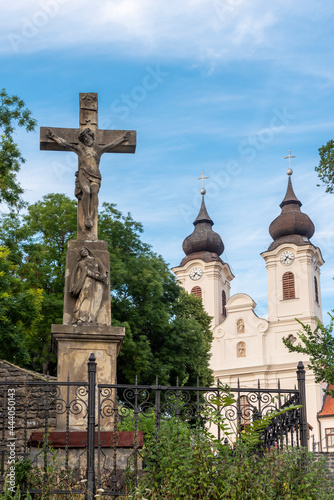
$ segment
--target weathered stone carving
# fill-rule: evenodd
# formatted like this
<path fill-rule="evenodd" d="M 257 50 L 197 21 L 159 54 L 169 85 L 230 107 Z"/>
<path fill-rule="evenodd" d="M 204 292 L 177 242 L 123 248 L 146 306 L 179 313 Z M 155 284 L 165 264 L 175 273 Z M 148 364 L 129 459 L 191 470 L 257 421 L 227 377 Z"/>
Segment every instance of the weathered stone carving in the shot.
<path fill-rule="evenodd" d="M 119 145 L 124 142 L 128 141 L 130 132 L 126 132 L 118 139 L 109 144 L 101 146 L 96 143 L 94 133 L 90 128 L 86 128 L 78 135 L 78 144 L 71 144 L 64 139 L 58 136 L 48 128 L 47 136 L 59 145 L 65 147 L 78 155 L 79 163 L 78 171 L 76 172 L 75 191 L 75 195 L 82 205 L 84 216 L 84 226 L 88 229 L 94 226 L 94 220 L 97 216 L 98 202 L 98 194 L 101 183 L 101 174 L 99 168 L 100 161 L 102 154 L 108 150 L 110 152 Z"/>
<path fill-rule="evenodd" d="M 79 162 L 75 183 L 75 194 L 78 199 L 78 239 L 98 241 L 97 226 L 98 195 L 101 183 L 101 174 L 99 168 L 102 153 L 134 153 L 136 146 L 136 131 L 106 130 L 98 129 L 98 97 L 96 93 L 82 93 L 80 97 L 80 115 L 79 120 L 80 128 L 76 129 L 67 128 L 41 127 L 41 134 L 40 147 L 45 150 L 68 151 L 76 152 Z"/>
<path fill-rule="evenodd" d="M 88 324 L 97 324 L 97 317 L 101 304 L 105 286 L 108 285 L 108 273 L 101 260 L 93 255 L 87 247 L 83 246 L 79 251 L 79 258 L 71 276 L 70 291 L 71 295 L 77 298 L 73 314 L 72 322 L 79 325 Z"/>
<path fill-rule="evenodd" d="M 243 319 L 239 319 L 237 322 L 237 330 L 238 334 L 244 334 L 245 332 L 245 324 Z"/>
<path fill-rule="evenodd" d="M 246 357 L 246 347 L 245 342 L 239 342 L 237 345 L 237 357 Z"/>

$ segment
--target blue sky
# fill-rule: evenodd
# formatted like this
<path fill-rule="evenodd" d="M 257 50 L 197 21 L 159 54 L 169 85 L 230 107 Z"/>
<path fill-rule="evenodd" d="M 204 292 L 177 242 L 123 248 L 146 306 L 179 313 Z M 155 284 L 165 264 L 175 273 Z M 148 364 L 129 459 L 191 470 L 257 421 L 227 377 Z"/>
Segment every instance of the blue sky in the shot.
<path fill-rule="evenodd" d="M 203 169 L 208 177 L 206 202 L 208 211 L 225 245 L 223 259 L 229 263 L 235 276 L 231 293 L 246 292 L 258 303 L 257 314 L 265 316 L 267 291 L 265 263 L 260 255 L 270 244 L 269 224 L 280 212 L 279 205 L 286 192 L 288 161 L 283 159 L 290 148 L 297 158 L 292 161 L 294 190 L 303 204 L 302 210 L 310 216 L 317 228 L 312 242 L 321 248 L 325 260 L 321 280 L 324 312 L 333 309 L 334 241 L 334 195 L 326 194 L 324 187 L 319 187 L 314 167 L 318 162 L 318 148 L 334 137 L 333 4 L 328 2 L 243 0 L 136 0 L 117 0 L 90 2 L 86 0 L 16 0 L 1 6 L 0 64 L 1 86 L 23 98 L 41 126 L 78 127 L 78 92 L 99 92 L 99 128 L 137 129 L 137 150 L 135 155 L 104 155 L 101 162 L 103 180 L 99 201 L 115 202 L 121 211 L 128 212 L 144 225 L 144 240 L 173 267 L 183 258 L 182 241 L 191 232 L 200 204 L 200 183 L 197 179 Z M 18 131 L 17 139 L 27 161 L 19 174 L 29 202 L 37 201 L 47 192 L 62 192 L 72 197 L 77 160 L 75 154 L 39 151 L 39 133 L 28 134 Z"/>

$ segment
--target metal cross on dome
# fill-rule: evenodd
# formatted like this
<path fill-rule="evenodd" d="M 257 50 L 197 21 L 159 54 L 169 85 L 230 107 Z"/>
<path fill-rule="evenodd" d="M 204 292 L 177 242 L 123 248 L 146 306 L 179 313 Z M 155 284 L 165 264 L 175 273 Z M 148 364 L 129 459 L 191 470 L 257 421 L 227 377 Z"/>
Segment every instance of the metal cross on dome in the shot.
<path fill-rule="evenodd" d="M 199 179 L 197 180 L 202 180 L 202 189 L 204 189 L 204 179 L 208 179 L 209 178 L 208 176 L 204 176 L 204 171 L 202 171 L 202 176 L 197 178 Z"/>
<path fill-rule="evenodd" d="M 291 150 L 289 150 L 288 153 L 289 153 L 288 156 L 285 156 L 284 159 L 287 159 L 288 157 L 289 161 L 289 170 L 291 170 L 291 158 L 295 158 L 296 157 L 295 155 L 291 155 Z"/>

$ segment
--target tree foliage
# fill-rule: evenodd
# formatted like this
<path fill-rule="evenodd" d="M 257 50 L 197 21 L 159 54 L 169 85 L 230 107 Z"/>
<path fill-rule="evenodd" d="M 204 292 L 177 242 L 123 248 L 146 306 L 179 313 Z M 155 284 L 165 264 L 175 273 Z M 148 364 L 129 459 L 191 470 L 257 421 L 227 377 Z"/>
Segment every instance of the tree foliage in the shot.
<path fill-rule="evenodd" d="M 308 367 L 313 371 L 317 383 L 325 382 L 331 385 L 334 385 L 334 339 L 333 335 L 334 319 L 332 315 L 330 323 L 326 328 L 322 323 L 318 322 L 318 324 L 314 331 L 312 331 L 311 327 L 297 320 L 300 324 L 302 328 L 297 334 L 301 342 L 295 345 L 289 340 L 283 338 L 283 342 L 290 352 L 296 352 L 308 355 L 310 359 Z M 328 390 L 328 391 L 334 398 L 334 390 Z"/>
<path fill-rule="evenodd" d="M 315 167 L 316 172 L 317 172 L 320 179 L 326 186 L 326 192 L 330 193 L 334 193 L 334 140 L 329 140 L 326 145 L 322 146 L 318 151 L 319 151 L 320 160 L 319 165 Z"/>
<path fill-rule="evenodd" d="M 31 112 L 25 107 L 24 101 L 17 96 L 10 96 L 4 88 L 0 92 L 0 202 L 4 202 L 11 208 L 21 208 L 24 204 L 22 197 L 23 191 L 17 180 L 16 174 L 20 170 L 21 164 L 25 161 L 13 137 L 15 130 L 15 126 L 23 127 L 28 131 L 33 131 L 37 123 L 31 116 Z"/>
<path fill-rule="evenodd" d="M 0 249 L 0 347 L 1 357 L 9 361 L 19 364 L 29 364 L 31 360 L 29 345 L 36 333 L 36 328 L 41 316 L 42 296 L 42 290 L 28 286 L 21 280 L 18 273 L 18 269 L 10 260 L 10 250 L 3 246 Z"/>
<path fill-rule="evenodd" d="M 62 323 L 65 266 L 67 241 L 75 235 L 76 227 L 76 203 L 62 194 L 47 194 L 43 199 L 28 207 L 27 213 L 21 216 L 12 212 L 2 217 L 2 222 L 0 230 L 0 241 L 9 248 L 11 261 L 16 265 L 22 282 L 29 287 L 41 289 L 43 296 L 43 305 L 42 312 L 35 327 L 35 335 L 29 339 L 30 366 L 37 371 L 41 370 L 54 369 L 56 360 L 51 351 L 51 344 L 50 331 L 52 323 Z"/>
<path fill-rule="evenodd" d="M 177 285 L 175 277 L 161 257 L 153 252 L 150 246 L 141 241 L 142 225 L 131 218 L 130 214 L 124 215 L 112 204 L 103 204 L 99 217 L 99 239 L 107 241 L 110 254 L 110 275 L 112 322 L 114 326 L 125 325 L 126 336 L 118 361 L 118 381 L 123 382 L 134 382 L 136 375 L 141 383 L 154 383 L 157 375 L 161 384 L 175 383 L 178 375 L 180 383 L 195 384 L 198 376 L 202 385 L 208 385 L 212 382 L 211 371 L 208 366 L 211 341 L 210 318 L 204 310 L 200 299 L 190 296 Z M 52 323 L 62 323 L 62 315 L 66 253 L 68 239 L 75 238 L 76 224 L 76 202 L 61 194 L 48 194 L 40 201 L 28 207 L 28 213 L 22 217 L 13 213 L 3 217 L 0 232 L 0 242 L 11 249 L 10 259 L 17 266 L 23 283 L 35 288 L 43 288 L 43 309 L 37 325 L 37 333 L 29 344 L 31 365 L 36 370 L 55 367 L 55 360 L 50 351 L 50 332 Z"/>
<path fill-rule="evenodd" d="M 139 236 L 143 230 L 142 225 L 134 221 L 129 214 L 125 216 L 120 213 L 113 204 L 104 203 L 99 219 L 99 238 L 107 240 L 111 257 L 111 268 L 110 272 L 112 323 L 127 324 L 127 335 L 118 361 L 118 376 L 120 381 L 134 382 L 136 374 L 140 383 L 153 383 L 158 375 L 161 384 L 176 383 L 176 377 L 179 376 L 179 383 L 196 384 L 197 375 L 204 385 L 212 382 L 211 372 L 208 367 L 209 353 L 212 337 L 210 329 L 210 318 L 204 310 L 200 300 L 188 295 L 177 285 L 175 277 L 161 257 L 155 254 L 147 244 L 142 243 Z"/>

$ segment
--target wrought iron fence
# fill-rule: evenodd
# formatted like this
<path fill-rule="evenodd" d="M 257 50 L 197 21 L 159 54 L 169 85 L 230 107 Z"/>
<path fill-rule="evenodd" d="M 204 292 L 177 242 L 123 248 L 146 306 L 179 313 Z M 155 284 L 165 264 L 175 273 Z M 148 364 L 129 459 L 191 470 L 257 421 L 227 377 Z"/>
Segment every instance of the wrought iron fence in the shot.
<path fill-rule="evenodd" d="M 155 435 L 164 421 L 174 418 L 181 419 L 200 431 L 207 423 L 208 412 L 213 411 L 239 433 L 252 422 L 272 412 L 292 405 L 304 405 L 274 418 L 263 432 L 261 438 L 263 447 L 307 446 L 307 429 L 305 403 L 305 372 L 303 364 L 299 363 L 297 371 L 298 388 L 289 390 L 278 387 L 274 389 L 251 388 L 236 387 L 229 390 L 234 396 L 234 403 L 227 406 L 217 406 L 217 398 L 226 391 L 220 383 L 215 387 L 206 387 L 165 386 L 159 385 L 158 381 L 153 385 L 96 384 L 96 362 L 93 353 L 88 361 L 88 382 L 74 382 L 34 381 L 14 382 L 7 379 L 0 381 L 0 402 L 2 407 L 0 417 L 0 487 L 3 491 L 6 476 L 8 485 L 13 477 L 10 466 L 14 468 L 14 476 L 20 480 L 20 488 L 23 493 L 27 488 L 27 473 L 34 478 L 28 489 L 33 494 L 78 494 L 92 500 L 98 492 L 101 496 L 116 497 L 125 495 L 126 470 L 136 477 L 142 473 L 144 433 L 145 429 Z M 222 443 L 226 437 L 219 427 L 213 426 L 211 430 Z"/>

